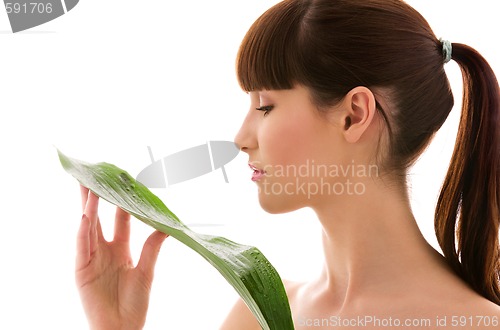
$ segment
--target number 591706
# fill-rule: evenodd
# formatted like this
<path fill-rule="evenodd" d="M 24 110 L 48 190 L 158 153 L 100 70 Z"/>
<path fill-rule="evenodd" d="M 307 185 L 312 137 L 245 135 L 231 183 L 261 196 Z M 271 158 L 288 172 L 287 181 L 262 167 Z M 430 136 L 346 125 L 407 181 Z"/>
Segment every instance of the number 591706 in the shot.
<path fill-rule="evenodd" d="M 43 14 L 45 13 L 50 14 L 52 11 L 52 3 L 38 3 L 34 2 L 30 3 L 25 3 L 21 4 L 16 2 L 12 3 L 8 2 L 5 5 L 7 14 L 15 13 L 16 14 Z"/>

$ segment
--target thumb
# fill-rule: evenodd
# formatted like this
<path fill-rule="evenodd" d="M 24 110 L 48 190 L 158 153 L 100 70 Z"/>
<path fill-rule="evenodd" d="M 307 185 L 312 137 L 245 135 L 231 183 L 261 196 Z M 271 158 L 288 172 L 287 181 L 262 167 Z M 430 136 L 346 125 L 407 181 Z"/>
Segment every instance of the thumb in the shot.
<path fill-rule="evenodd" d="M 164 241 L 168 235 L 164 233 L 159 231 L 154 231 L 148 238 L 144 244 L 139 261 L 136 268 L 142 272 L 148 280 L 152 281 L 154 273 L 154 269 L 161 246 Z"/>

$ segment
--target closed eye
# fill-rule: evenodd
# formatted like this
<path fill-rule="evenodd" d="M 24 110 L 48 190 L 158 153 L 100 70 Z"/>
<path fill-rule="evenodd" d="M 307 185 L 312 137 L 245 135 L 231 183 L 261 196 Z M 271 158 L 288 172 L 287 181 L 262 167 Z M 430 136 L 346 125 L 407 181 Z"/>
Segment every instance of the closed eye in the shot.
<path fill-rule="evenodd" d="M 268 106 L 263 106 L 256 108 L 256 110 L 263 111 L 264 111 L 264 116 L 265 116 L 275 107 L 272 105 L 266 105 Z"/>

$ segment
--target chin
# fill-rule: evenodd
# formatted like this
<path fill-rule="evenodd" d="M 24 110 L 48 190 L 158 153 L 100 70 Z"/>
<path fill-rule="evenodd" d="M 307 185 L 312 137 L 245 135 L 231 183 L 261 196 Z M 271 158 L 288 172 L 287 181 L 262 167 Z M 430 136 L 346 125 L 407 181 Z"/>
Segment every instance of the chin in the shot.
<path fill-rule="evenodd" d="M 271 214 L 281 214 L 291 212 L 302 208 L 306 205 L 302 205 L 296 201 L 292 200 L 290 196 L 274 195 L 266 195 L 259 193 L 259 203 L 263 210 Z"/>

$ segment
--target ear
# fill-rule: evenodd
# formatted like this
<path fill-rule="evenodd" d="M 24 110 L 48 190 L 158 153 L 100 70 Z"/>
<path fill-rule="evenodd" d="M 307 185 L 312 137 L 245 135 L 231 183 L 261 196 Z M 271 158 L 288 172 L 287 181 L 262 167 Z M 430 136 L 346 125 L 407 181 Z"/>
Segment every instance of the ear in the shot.
<path fill-rule="evenodd" d="M 352 89 L 345 97 L 343 101 L 344 109 L 345 110 L 342 118 L 343 132 L 346 141 L 350 143 L 356 143 L 363 135 L 367 130 L 372 122 L 376 111 L 376 103 L 374 94 L 366 87 L 359 86 Z"/>

